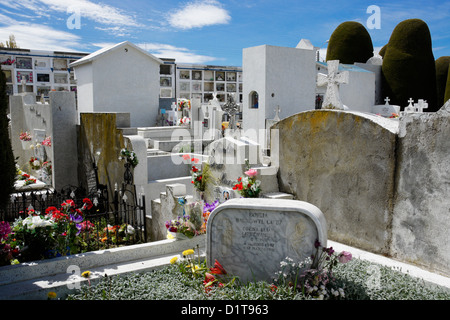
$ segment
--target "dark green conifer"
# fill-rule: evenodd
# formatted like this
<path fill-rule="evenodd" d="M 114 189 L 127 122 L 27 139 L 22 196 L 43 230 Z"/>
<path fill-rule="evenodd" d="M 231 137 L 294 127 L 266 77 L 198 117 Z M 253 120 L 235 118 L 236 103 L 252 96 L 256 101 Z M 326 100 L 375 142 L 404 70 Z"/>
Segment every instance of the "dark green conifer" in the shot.
<path fill-rule="evenodd" d="M 356 62 L 364 63 L 373 56 L 373 52 L 374 50 L 372 41 L 370 35 L 366 29 L 361 23 L 353 21 L 347 21 L 339 25 L 332 34 L 329 41 L 326 59 L 327 61 L 334 60 L 338 60 L 344 64 L 352 64 Z"/>
<path fill-rule="evenodd" d="M 401 106 L 401 111 L 408 105 L 408 101 L 411 97 L 416 101 L 421 98 L 428 102 L 428 107 L 425 111 L 433 112 L 439 110 L 437 103 L 436 72 L 435 60 L 432 50 L 432 42 L 430 32 L 426 23 L 419 19 L 409 19 L 399 23 L 395 28 L 386 47 L 383 59 L 382 70 L 384 80 L 383 87 L 383 96 L 388 96 L 392 101 L 389 103 Z"/>

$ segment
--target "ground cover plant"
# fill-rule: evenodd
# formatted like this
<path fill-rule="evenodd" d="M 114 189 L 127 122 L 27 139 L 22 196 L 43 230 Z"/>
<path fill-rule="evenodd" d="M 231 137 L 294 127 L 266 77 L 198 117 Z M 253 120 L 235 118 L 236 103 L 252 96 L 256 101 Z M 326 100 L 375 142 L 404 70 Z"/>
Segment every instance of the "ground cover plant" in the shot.
<path fill-rule="evenodd" d="M 289 278 L 299 269 L 291 268 L 287 271 L 287 266 L 292 266 L 293 262 L 287 259 L 280 263 L 280 272 L 274 275 L 274 282 L 270 283 L 264 281 L 244 283 L 240 283 L 238 279 L 228 274 L 223 266 L 217 260 L 213 267 L 207 268 L 205 258 L 199 257 L 193 250 L 183 252 L 183 259 L 173 258 L 170 265 L 146 273 L 131 273 L 120 276 L 109 277 L 105 275 L 95 284 L 83 285 L 79 290 L 68 296 L 66 300 L 317 300 L 321 299 L 332 300 L 450 300 L 450 289 L 426 283 L 421 279 L 415 278 L 398 270 L 359 259 L 348 259 L 349 255 L 339 255 L 325 250 L 322 258 L 334 256 L 329 262 L 334 264 L 330 273 L 324 268 L 315 269 L 321 276 L 314 279 L 321 279 L 321 283 L 317 282 L 316 294 L 311 294 L 314 290 L 308 292 L 305 278 L 297 277 L 297 284 L 292 283 L 293 278 Z M 346 259 L 345 263 L 339 263 L 339 259 Z M 308 269 L 310 273 L 314 270 Z"/>

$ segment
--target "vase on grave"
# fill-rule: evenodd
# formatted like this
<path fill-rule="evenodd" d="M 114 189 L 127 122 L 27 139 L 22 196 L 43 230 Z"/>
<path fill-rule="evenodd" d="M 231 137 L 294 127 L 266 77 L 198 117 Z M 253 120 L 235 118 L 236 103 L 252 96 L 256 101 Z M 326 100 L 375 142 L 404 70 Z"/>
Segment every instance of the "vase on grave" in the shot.
<path fill-rule="evenodd" d="M 30 149 L 31 143 L 31 141 L 27 141 L 21 140 L 23 150 L 26 150 Z"/>
<path fill-rule="evenodd" d="M 200 191 L 196 189 L 194 191 L 194 201 L 202 201 L 206 199 L 204 199 L 205 197 L 205 193 L 204 191 Z"/>

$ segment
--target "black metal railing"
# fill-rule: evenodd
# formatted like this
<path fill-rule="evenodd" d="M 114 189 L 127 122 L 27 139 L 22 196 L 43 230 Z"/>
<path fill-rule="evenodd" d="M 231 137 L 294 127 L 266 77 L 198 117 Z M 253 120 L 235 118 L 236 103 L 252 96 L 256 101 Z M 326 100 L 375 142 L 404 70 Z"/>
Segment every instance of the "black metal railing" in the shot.
<path fill-rule="evenodd" d="M 92 207 L 83 211 L 85 227 L 82 234 L 83 238 L 81 251 L 85 252 L 104 248 L 108 248 L 118 245 L 123 245 L 147 242 L 147 232 L 145 220 L 145 195 L 141 193 L 137 195 L 134 185 L 124 183 L 121 189 L 114 190 L 112 201 L 108 196 L 108 191 L 105 186 L 87 193 L 83 187 L 67 186 L 58 191 L 48 188 L 37 190 L 26 190 L 12 194 L 10 202 L 5 210 L 0 212 L 0 221 L 12 222 L 19 218 L 25 218 L 33 211 L 45 215 L 46 210 L 51 207 L 61 208 L 61 204 L 68 200 L 73 201 L 76 208 L 82 208 L 87 198 L 92 203 Z"/>

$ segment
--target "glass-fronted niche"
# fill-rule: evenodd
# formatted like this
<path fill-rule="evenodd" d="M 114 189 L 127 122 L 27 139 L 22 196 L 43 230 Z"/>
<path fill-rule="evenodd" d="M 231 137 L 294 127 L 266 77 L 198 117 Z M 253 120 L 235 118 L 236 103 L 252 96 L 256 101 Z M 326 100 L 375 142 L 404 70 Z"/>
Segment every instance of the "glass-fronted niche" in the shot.
<path fill-rule="evenodd" d="M 16 68 L 19 69 L 33 69 L 32 58 L 26 57 L 17 57 L 16 60 Z"/>

